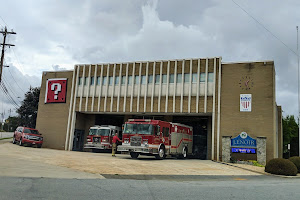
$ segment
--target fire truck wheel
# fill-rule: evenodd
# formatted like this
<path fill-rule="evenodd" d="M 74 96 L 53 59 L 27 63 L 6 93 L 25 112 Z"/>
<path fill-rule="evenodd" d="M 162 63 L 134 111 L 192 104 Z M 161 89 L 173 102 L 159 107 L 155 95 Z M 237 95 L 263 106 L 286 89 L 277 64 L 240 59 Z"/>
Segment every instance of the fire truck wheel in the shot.
<path fill-rule="evenodd" d="M 138 158 L 139 154 L 139 153 L 134 152 L 130 152 L 130 154 L 131 158 L 136 159 Z"/>
<path fill-rule="evenodd" d="M 183 148 L 182 157 L 183 159 L 187 158 L 187 148 L 185 147 Z"/>
<path fill-rule="evenodd" d="M 160 147 L 160 148 L 157 155 L 155 155 L 156 159 L 160 160 L 164 159 L 166 155 L 165 156 L 165 151 L 164 147 Z"/>

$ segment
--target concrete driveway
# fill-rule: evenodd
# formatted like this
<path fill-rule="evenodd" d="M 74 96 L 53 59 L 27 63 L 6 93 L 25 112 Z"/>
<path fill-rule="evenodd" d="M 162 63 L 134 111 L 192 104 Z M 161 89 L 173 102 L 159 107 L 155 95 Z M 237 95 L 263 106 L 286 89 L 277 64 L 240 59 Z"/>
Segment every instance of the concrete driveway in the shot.
<path fill-rule="evenodd" d="M 23 147 L 10 143 L 0 144 L 0 157 L 1 161 L 0 166 L 0 176 L 7 175 L 15 175 L 20 176 L 20 174 L 30 176 L 33 174 L 27 174 L 28 171 L 32 171 L 40 176 L 45 176 L 45 173 L 49 175 L 57 173 L 56 171 L 59 167 L 64 174 L 64 170 L 72 170 L 76 174 L 64 175 L 67 177 L 80 177 L 81 175 L 74 176 L 80 172 L 84 172 L 87 174 L 81 174 L 84 176 L 91 173 L 94 176 L 98 178 L 103 178 L 99 175 L 173 175 L 231 175 L 235 176 L 248 175 L 260 175 L 260 174 L 210 161 L 206 160 L 189 159 L 183 160 L 172 158 L 168 158 L 164 160 L 155 160 L 154 157 L 142 156 L 137 159 L 131 159 L 129 155 L 125 155 L 117 154 L 117 157 L 113 157 L 108 153 L 100 153 L 80 152 L 56 150 L 41 148 Z M 23 173 L 16 172 L 21 168 Z"/>

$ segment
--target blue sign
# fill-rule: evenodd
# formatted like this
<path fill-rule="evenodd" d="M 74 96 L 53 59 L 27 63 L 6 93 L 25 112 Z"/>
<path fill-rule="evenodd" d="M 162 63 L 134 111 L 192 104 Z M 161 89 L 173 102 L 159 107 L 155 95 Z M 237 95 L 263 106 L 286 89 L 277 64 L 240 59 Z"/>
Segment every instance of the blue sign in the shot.
<path fill-rule="evenodd" d="M 232 139 L 231 140 L 231 147 L 245 147 L 256 148 L 256 139 L 251 138 L 246 132 L 242 132 L 241 134 L 236 137 Z"/>
<path fill-rule="evenodd" d="M 232 153 L 242 153 L 255 154 L 256 153 L 256 149 L 244 148 L 230 148 L 232 149 Z"/>

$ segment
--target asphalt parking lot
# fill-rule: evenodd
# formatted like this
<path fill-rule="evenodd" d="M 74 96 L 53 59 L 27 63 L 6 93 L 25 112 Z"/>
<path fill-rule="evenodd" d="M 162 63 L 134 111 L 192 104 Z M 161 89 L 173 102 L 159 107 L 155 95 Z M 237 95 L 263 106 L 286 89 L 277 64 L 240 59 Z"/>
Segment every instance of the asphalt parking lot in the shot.
<path fill-rule="evenodd" d="M 154 157 L 144 156 L 139 157 L 139 159 L 132 159 L 129 155 L 117 154 L 117 157 L 112 157 L 110 153 L 102 153 L 80 152 L 57 150 L 41 148 L 23 147 L 13 144 L 8 141 L 5 143 L 0 144 L 0 158 L 2 162 L 0 164 L 0 176 L 9 176 L 13 175 L 18 176 L 15 172 L 20 165 L 23 171 L 28 167 L 28 172 L 34 168 L 38 169 L 42 168 L 47 172 L 47 176 L 51 178 L 51 172 L 55 178 L 55 167 L 62 169 L 68 169 L 78 173 L 85 173 L 88 178 L 92 174 L 97 178 L 103 178 L 102 175 L 108 177 L 112 175 L 121 175 L 125 176 L 138 175 L 155 175 L 159 176 L 164 175 L 174 176 L 191 175 L 205 175 L 210 176 L 214 175 L 235 176 L 261 175 L 261 174 L 238 168 L 218 163 L 208 160 L 188 159 L 184 160 L 172 158 L 168 158 L 164 160 L 155 160 Z M 67 177 L 71 177 L 73 175 L 64 175 Z M 27 176 L 31 176 L 29 172 Z"/>

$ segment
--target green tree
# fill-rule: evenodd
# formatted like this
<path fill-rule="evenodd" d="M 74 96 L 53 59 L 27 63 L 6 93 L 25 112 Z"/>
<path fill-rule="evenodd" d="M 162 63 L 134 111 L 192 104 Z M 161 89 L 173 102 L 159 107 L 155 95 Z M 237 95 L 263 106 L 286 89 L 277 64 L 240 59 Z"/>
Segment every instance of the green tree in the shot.
<path fill-rule="evenodd" d="M 17 110 L 18 115 L 19 113 L 19 123 L 20 125 L 32 128 L 35 128 L 36 124 L 37 113 L 38 109 L 38 104 L 39 100 L 40 88 L 38 87 L 34 88 L 30 88 L 30 90 L 25 94 L 25 98 L 22 102 L 22 105 Z"/>
<path fill-rule="evenodd" d="M 298 125 L 293 115 L 287 115 L 285 118 L 284 116 L 282 121 L 283 129 L 283 137 L 284 145 L 286 145 L 290 143 L 292 138 L 298 137 Z"/>
<path fill-rule="evenodd" d="M 8 117 L 5 121 L 4 128 L 4 130 L 8 132 L 13 131 L 20 125 L 19 122 L 19 117 L 13 116 Z"/>

